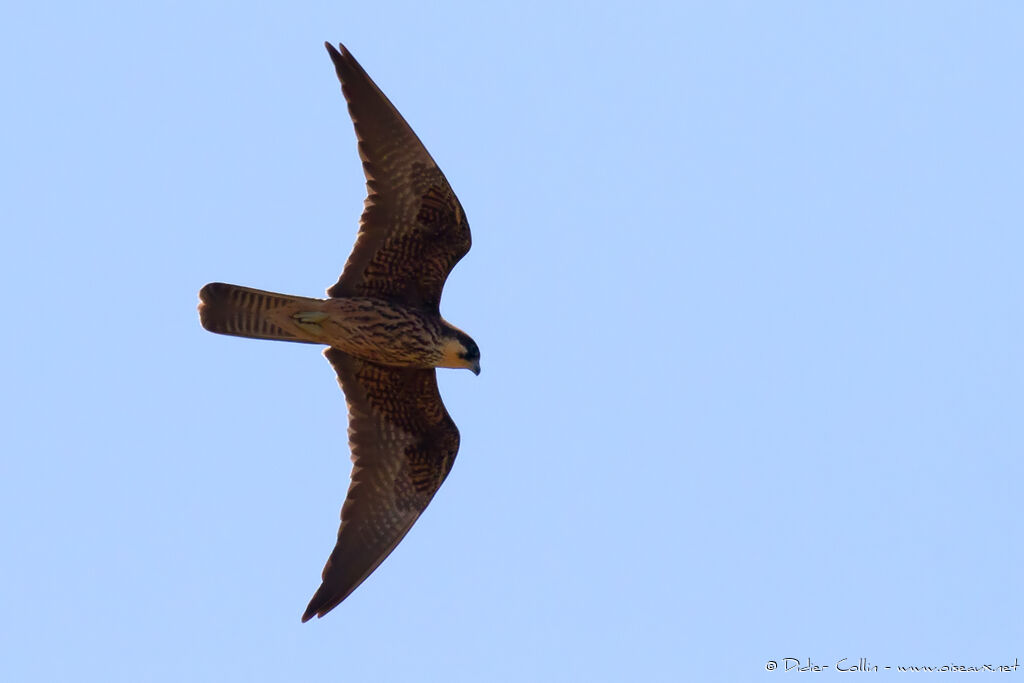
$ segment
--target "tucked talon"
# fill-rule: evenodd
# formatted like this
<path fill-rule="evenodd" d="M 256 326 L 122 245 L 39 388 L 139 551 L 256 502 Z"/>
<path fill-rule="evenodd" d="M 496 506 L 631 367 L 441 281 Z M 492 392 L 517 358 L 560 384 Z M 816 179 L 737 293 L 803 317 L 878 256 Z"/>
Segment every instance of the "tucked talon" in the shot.
<path fill-rule="evenodd" d="M 301 324 L 320 324 L 329 318 L 328 314 L 323 312 L 315 311 L 301 311 L 293 314 L 294 319 Z"/>

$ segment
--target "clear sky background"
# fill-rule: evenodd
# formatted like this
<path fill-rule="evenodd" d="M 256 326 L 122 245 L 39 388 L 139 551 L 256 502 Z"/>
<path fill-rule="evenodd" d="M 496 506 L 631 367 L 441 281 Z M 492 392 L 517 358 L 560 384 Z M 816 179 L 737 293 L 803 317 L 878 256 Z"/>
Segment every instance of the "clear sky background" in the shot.
<path fill-rule="evenodd" d="M 780 679 L 786 656 L 823 665 L 999 665 L 1024 661 L 1023 503 L 1024 9 L 1014 2 L 451 3 L 447 2 L 178 2 L 8 3 L 0 13 L 3 334 L 0 484 L 0 679 L 7 681 L 728 681 Z M 403 544 L 347 601 L 321 621 L 299 623 L 333 543 L 349 471 L 344 400 L 329 366 L 314 347 L 212 336 L 198 325 L 197 290 L 217 280 L 318 297 L 337 277 L 353 243 L 365 192 L 355 139 L 323 40 L 343 41 L 411 123 L 451 181 L 470 218 L 475 246 L 449 279 L 441 311 L 481 344 L 483 373 L 441 372 L 441 393 L 462 434 L 462 449 L 449 480 Z"/>

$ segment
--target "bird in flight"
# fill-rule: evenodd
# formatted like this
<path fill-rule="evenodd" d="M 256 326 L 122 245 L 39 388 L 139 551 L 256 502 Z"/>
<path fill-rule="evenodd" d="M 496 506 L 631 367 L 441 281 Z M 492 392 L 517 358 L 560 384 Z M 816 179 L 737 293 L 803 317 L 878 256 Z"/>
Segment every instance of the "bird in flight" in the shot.
<path fill-rule="evenodd" d="M 440 397 L 435 372 L 436 367 L 481 370 L 478 344 L 440 316 L 439 305 L 443 287 L 452 268 L 471 249 L 470 229 L 462 208 L 449 183 L 409 125 L 345 47 L 326 43 L 354 124 L 368 192 L 355 245 L 336 284 L 327 289 L 328 299 L 299 297 L 221 283 L 206 284 L 199 293 L 201 326 L 212 332 L 236 336 L 328 345 L 324 354 L 333 367 L 348 404 L 349 436 L 353 466 L 336 545 L 323 570 L 321 583 L 301 619 L 323 616 L 339 604 L 381 564 L 412 527 L 450 472 L 459 447 L 459 433 Z"/>

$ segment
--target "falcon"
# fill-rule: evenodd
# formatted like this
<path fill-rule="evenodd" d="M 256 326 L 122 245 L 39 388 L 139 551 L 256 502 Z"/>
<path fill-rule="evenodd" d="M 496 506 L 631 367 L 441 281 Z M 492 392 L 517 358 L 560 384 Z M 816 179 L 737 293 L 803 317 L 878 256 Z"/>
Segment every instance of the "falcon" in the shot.
<path fill-rule="evenodd" d="M 452 268 L 471 249 L 470 229 L 462 208 L 449 183 L 409 125 L 345 47 L 326 43 L 353 121 L 368 191 L 355 244 L 337 283 L 327 290 L 328 299 L 299 297 L 222 283 L 209 283 L 200 290 L 199 316 L 203 328 L 218 334 L 327 345 L 324 354 L 335 371 L 348 405 L 349 437 L 353 465 L 336 544 L 322 573 L 322 582 L 301 618 L 303 622 L 323 616 L 339 604 L 379 566 L 409 531 L 450 472 L 459 447 L 459 433 L 440 396 L 434 368 L 465 368 L 480 374 L 480 352 L 474 340 L 441 317 L 439 307 L 443 286 Z"/>

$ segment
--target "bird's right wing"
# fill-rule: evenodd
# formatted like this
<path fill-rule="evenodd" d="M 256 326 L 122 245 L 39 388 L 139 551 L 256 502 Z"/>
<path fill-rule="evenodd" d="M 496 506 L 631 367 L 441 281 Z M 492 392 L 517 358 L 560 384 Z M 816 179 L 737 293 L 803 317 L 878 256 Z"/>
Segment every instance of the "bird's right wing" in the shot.
<path fill-rule="evenodd" d="M 326 46 L 334 63 L 357 135 L 368 192 L 356 242 L 338 282 L 326 291 L 330 297 L 370 296 L 437 311 L 444 283 L 455 264 L 470 250 L 471 242 L 470 229 L 461 205 L 442 172 L 406 121 L 343 45 L 336 49 L 329 42 Z"/>
<path fill-rule="evenodd" d="M 353 464 L 350 487 L 342 509 L 337 543 L 323 571 L 322 583 L 306 609 L 302 621 L 324 615 L 343 600 L 380 565 L 406 534 L 430 501 L 450 471 L 459 447 L 459 434 L 440 397 L 434 370 L 387 367 L 360 360 L 330 347 L 324 353 L 336 371 L 348 403 L 349 415 L 349 434 Z"/>

